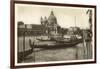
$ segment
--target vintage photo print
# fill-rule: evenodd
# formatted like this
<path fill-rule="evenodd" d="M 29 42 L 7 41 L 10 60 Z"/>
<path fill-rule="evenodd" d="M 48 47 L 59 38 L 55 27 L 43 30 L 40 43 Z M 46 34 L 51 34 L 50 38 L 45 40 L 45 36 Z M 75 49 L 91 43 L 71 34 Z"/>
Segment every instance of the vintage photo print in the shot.
<path fill-rule="evenodd" d="M 32 65 L 43 64 L 62 63 L 67 63 L 84 62 L 95 61 L 95 8 L 90 7 L 68 6 L 51 5 L 39 4 L 27 4 L 15 3 L 14 6 L 15 9 L 14 14 L 15 12 L 14 21 L 15 19 L 14 23 L 15 27 L 14 26 L 15 40 L 15 55 L 14 53 L 15 59 L 15 64 L 16 66 L 25 65 Z"/>

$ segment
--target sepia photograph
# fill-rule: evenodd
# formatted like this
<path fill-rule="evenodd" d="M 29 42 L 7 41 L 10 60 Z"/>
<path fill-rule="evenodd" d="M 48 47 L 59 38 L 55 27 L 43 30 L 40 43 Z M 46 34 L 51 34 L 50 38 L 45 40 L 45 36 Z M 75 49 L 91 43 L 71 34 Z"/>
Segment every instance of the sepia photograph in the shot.
<path fill-rule="evenodd" d="M 14 47 L 15 65 L 19 66 L 22 65 L 28 65 L 32 64 L 33 65 L 42 64 L 67 63 L 65 64 L 78 62 L 80 63 L 84 62 L 88 62 L 95 61 L 95 8 L 91 6 L 81 6 L 75 5 L 77 6 L 68 5 L 64 6 L 60 4 L 58 5 L 49 4 L 45 3 L 46 4 L 40 3 L 26 3 L 26 2 L 21 4 L 20 2 L 15 2 L 14 5 L 14 44 L 15 42 Z"/>

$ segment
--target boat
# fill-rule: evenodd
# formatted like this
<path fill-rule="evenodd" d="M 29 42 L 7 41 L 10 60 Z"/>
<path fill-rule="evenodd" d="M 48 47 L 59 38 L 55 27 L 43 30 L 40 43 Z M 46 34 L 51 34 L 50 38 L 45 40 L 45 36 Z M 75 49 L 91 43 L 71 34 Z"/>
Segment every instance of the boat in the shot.
<path fill-rule="evenodd" d="M 36 38 L 37 40 L 42 41 L 52 41 L 50 38 L 46 39 L 41 38 L 43 39 L 40 38 Z"/>
<path fill-rule="evenodd" d="M 57 38 L 53 39 L 53 41 L 51 40 L 41 40 L 37 43 L 34 42 L 33 45 L 31 41 L 29 42 L 31 47 L 38 48 L 53 48 L 62 47 L 75 46 L 83 41 L 81 40 L 83 39 L 77 39 L 71 40 L 73 39 L 68 39 L 64 38 L 66 39 L 62 38 L 64 39 Z M 42 43 L 39 43 L 40 42 Z M 47 42 L 47 43 L 46 44 L 46 42 Z"/>
<path fill-rule="evenodd" d="M 35 38 L 40 41 L 54 41 L 52 39 L 47 36 L 42 36 L 38 38 Z"/>
<path fill-rule="evenodd" d="M 56 42 L 63 43 L 70 43 L 77 42 L 81 42 L 82 41 L 82 37 L 74 35 L 72 37 L 71 35 L 69 39 L 69 37 L 67 38 L 60 39 L 56 39 Z"/>

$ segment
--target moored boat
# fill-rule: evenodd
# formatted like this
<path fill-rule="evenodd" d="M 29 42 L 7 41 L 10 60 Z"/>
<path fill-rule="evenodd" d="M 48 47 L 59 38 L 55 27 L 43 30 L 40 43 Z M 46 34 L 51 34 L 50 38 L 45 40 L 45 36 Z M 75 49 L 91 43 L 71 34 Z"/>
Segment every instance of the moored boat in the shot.
<path fill-rule="evenodd" d="M 57 47 L 62 47 L 75 46 L 79 43 L 82 42 L 82 39 L 76 38 L 70 37 L 72 38 L 55 38 L 51 40 L 52 39 L 48 40 L 44 40 L 40 39 L 41 40 L 37 43 L 34 42 L 32 45 L 30 41 L 30 43 L 31 47 L 38 48 L 48 48 L 52 47 L 50 48 Z M 40 42 L 40 43 L 39 44 L 39 42 Z"/>

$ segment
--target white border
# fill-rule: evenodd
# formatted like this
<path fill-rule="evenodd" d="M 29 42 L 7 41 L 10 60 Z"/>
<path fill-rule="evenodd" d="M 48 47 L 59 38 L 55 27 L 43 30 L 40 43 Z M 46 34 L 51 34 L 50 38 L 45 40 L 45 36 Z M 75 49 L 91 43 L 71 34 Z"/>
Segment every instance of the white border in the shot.
<path fill-rule="evenodd" d="M 93 21 L 92 22 L 93 27 L 92 28 L 93 32 L 92 30 L 93 34 L 92 41 L 93 39 L 93 46 L 92 44 L 93 48 L 92 46 L 93 51 L 93 55 L 92 59 L 84 60 L 76 60 L 62 61 L 58 61 L 44 62 L 39 62 L 33 63 L 35 62 L 31 63 L 17 63 L 17 23 L 16 19 L 15 19 L 15 66 L 26 65 L 31 65 L 35 64 L 33 65 L 42 64 L 46 64 L 59 63 L 70 63 L 74 62 L 72 63 L 77 62 L 83 62 L 94 61 L 95 53 L 94 54 L 95 48 L 94 50 L 95 46 L 94 43 L 95 45 L 94 40 L 95 35 L 94 37 L 95 33 L 93 33 L 97 31 L 94 31 L 95 27 L 94 26 L 94 20 L 95 22 L 94 16 L 95 14 L 94 13 L 95 9 L 93 8 L 85 8 L 81 7 L 83 8 L 79 7 L 67 7 L 68 10 L 68 8 L 71 9 L 69 8 L 76 9 L 92 9 L 93 10 L 93 14 L 94 14 L 92 17 Z M 41 7 L 46 7 L 59 8 L 65 8 L 66 10 L 66 7 L 58 6 L 54 6 L 40 5 L 32 5 L 31 3 L 31 6 L 38 7 L 36 6 Z M 30 4 L 15 4 L 15 8 L 16 10 L 16 5 L 17 5 L 26 6 L 24 5 L 30 6 Z M 16 11 L 15 12 L 15 16 L 16 17 L 14 18 L 17 18 Z"/>

